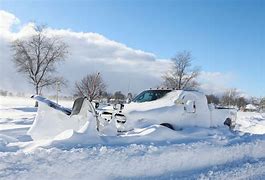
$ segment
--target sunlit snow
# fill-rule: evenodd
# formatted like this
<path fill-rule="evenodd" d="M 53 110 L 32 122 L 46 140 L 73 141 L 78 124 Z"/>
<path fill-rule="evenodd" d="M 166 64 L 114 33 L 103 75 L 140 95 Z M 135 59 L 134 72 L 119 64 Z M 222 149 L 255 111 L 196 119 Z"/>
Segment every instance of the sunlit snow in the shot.
<path fill-rule="evenodd" d="M 153 125 L 143 128 L 139 128 L 123 136 L 101 138 L 100 144 L 94 143 L 84 143 L 84 141 L 91 142 L 98 142 L 93 139 L 79 139 L 75 135 L 75 141 L 64 140 L 68 135 L 70 138 L 72 132 L 65 132 L 65 134 L 58 136 L 55 142 L 46 141 L 38 142 L 41 144 L 34 144 L 30 136 L 26 134 L 33 122 L 36 114 L 36 109 L 32 106 L 35 102 L 28 98 L 0 97 L 0 178 L 7 179 L 125 179 L 210 179 L 265 179 L 265 114 L 253 112 L 238 112 L 237 123 L 234 132 L 226 128 L 205 128 L 193 127 L 185 128 L 180 131 L 173 131 L 165 127 L 157 125 Z M 60 103 L 71 108 L 73 101 L 61 101 Z"/>

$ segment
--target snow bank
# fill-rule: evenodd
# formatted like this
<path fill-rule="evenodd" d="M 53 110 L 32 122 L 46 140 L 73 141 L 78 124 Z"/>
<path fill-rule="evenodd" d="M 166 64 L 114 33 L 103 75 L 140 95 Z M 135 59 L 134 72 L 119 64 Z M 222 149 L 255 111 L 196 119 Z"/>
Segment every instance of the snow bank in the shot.
<path fill-rule="evenodd" d="M 233 165 L 236 168 L 251 162 L 260 162 L 258 171 L 256 175 L 264 176 L 265 161 L 262 160 L 265 156 L 264 152 L 265 146 L 264 138 L 258 139 L 253 137 L 251 142 L 234 143 L 229 145 L 218 144 L 205 141 L 175 144 L 162 146 L 152 145 L 140 145 L 132 144 L 128 146 L 97 146 L 89 148 L 79 148 L 66 151 L 58 149 L 40 149 L 32 153 L 25 153 L 21 152 L 11 153 L 0 153 L 0 177 L 11 179 L 33 179 L 33 177 L 38 177 L 38 179 L 122 179 L 130 178 L 143 179 L 147 178 L 151 179 L 166 178 L 189 178 L 196 173 L 203 177 L 214 177 L 224 178 L 220 172 L 226 168 L 233 169 Z M 242 175 L 235 172 L 234 177 L 248 178 L 251 174 L 245 174 Z M 214 174 L 214 172 L 219 172 L 219 174 Z"/>
<path fill-rule="evenodd" d="M 0 134 L 0 152 L 11 151 L 17 150 L 17 148 L 13 147 L 8 147 L 8 144 L 14 142 L 18 142 L 18 141 L 17 139 L 6 135 Z"/>
<path fill-rule="evenodd" d="M 250 112 L 238 112 L 238 117 L 237 121 L 236 130 L 248 133 L 255 134 L 265 134 L 265 115 L 264 113 Z"/>
<path fill-rule="evenodd" d="M 1 109 L 5 109 L 6 107 L 10 108 L 11 107 L 33 107 L 35 104 L 35 100 L 30 98 L 30 95 L 29 97 L 25 97 L 7 96 L 0 96 L 0 107 Z M 73 101 L 71 100 L 59 100 L 59 104 L 63 105 L 63 106 L 71 108 L 73 103 Z"/>
<path fill-rule="evenodd" d="M 11 107 L 17 107 L 24 106 L 22 107 L 28 106 L 32 106 L 30 107 L 34 106 L 34 100 L 30 98 L 22 97 L 16 97 L 4 96 L 0 96 L 0 108 Z"/>
<path fill-rule="evenodd" d="M 47 139 L 51 140 L 56 139 L 62 139 L 69 138 L 73 132 L 82 133 L 83 133 L 88 130 L 92 130 L 87 126 L 94 126 L 94 129 L 96 129 L 96 125 L 93 123 L 95 120 L 92 113 L 91 114 L 88 108 L 90 107 L 85 103 L 89 103 L 86 101 L 84 101 L 82 108 L 80 111 L 80 115 L 73 115 L 69 116 L 62 112 L 52 108 L 45 104 L 46 103 L 39 102 L 39 105 L 37 115 L 31 127 L 28 132 L 28 136 L 29 135 L 35 140 L 43 140 Z"/>

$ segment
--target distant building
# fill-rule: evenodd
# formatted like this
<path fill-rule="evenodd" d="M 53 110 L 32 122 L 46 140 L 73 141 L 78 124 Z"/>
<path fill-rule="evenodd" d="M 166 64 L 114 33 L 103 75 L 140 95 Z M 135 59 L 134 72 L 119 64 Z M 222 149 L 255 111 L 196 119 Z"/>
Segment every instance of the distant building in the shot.
<path fill-rule="evenodd" d="M 245 111 L 252 112 L 254 112 L 258 110 L 258 109 L 255 105 L 251 104 L 247 104 L 245 108 Z"/>

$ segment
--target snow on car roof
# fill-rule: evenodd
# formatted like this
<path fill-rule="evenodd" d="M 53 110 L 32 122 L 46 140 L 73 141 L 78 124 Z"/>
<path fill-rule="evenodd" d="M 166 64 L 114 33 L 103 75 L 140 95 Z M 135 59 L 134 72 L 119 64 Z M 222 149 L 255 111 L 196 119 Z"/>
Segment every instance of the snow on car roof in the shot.
<path fill-rule="evenodd" d="M 139 103 L 135 102 L 129 103 L 131 104 L 126 104 L 124 111 L 130 110 L 145 111 L 152 109 L 158 108 L 166 106 L 173 106 L 176 99 L 177 100 L 179 97 L 183 92 L 183 90 L 172 90 L 172 91 L 168 93 L 163 97 L 159 99 L 152 101 Z"/>

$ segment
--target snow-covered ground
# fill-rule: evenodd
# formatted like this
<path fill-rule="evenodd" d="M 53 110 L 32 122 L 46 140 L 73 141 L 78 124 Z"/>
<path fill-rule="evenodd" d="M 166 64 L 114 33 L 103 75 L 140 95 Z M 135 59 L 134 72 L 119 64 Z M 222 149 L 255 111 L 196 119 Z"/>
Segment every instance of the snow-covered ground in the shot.
<path fill-rule="evenodd" d="M 69 144 L 62 142 L 43 148 L 36 148 L 30 151 L 27 150 L 28 144 L 31 144 L 32 140 L 26 133 L 35 118 L 36 110 L 33 106 L 34 101 L 29 98 L 0 97 L 0 179 L 265 179 L 265 114 L 240 112 L 238 114 L 236 132 L 232 132 L 225 128 L 187 128 L 180 131 L 173 131 L 167 128 L 159 126 L 153 126 L 147 127 L 138 131 L 138 136 L 133 135 L 119 138 L 104 138 L 102 145 Z M 60 101 L 64 106 L 71 107 L 72 101 Z"/>
<path fill-rule="evenodd" d="M 265 134 L 265 113 L 261 113 L 245 112 L 239 112 L 238 115 L 239 117 L 237 121 L 237 130 L 249 133 L 261 134 Z"/>

